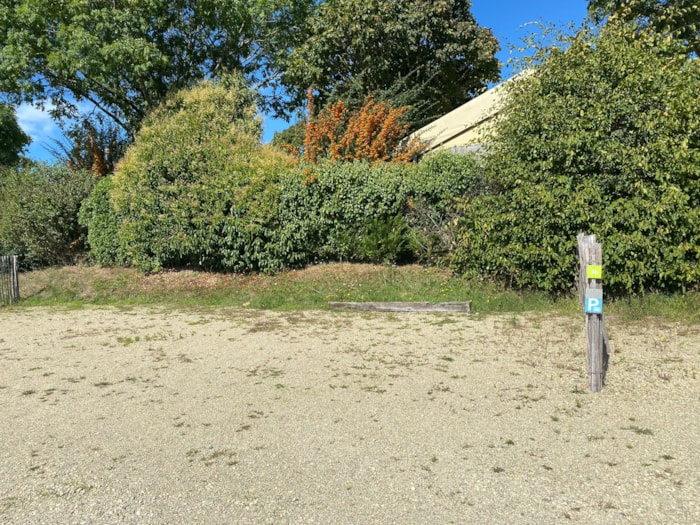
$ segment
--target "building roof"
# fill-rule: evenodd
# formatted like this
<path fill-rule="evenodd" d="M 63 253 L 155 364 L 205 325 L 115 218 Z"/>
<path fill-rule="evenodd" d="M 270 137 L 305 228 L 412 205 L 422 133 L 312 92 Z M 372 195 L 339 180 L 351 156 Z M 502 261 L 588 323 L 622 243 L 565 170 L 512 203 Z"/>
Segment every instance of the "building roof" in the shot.
<path fill-rule="evenodd" d="M 461 151 L 475 149 L 480 149 L 481 135 L 485 129 L 485 124 L 498 115 L 501 105 L 500 103 L 505 92 L 504 86 L 522 74 L 521 73 L 476 97 L 410 135 L 410 139 L 417 138 L 428 145 L 423 154 L 438 150 L 450 150 Z"/>

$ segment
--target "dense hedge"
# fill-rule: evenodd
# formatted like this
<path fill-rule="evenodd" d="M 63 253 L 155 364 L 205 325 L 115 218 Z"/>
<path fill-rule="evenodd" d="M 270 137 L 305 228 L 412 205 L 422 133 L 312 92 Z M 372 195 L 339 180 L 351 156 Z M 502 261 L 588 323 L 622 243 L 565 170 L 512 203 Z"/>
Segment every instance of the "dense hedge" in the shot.
<path fill-rule="evenodd" d="M 418 261 L 432 264 L 441 263 L 451 245 L 443 239 L 453 239 L 455 197 L 471 193 L 481 182 L 478 167 L 472 158 L 446 154 L 434 156 L 420 165 L 326 162 L 310 167 L 301 167 L 283 179 L 280 192 L 278 243 L 285 266 L 300 266 L 321 261 L 395 262 Z"/>
<path fill-rule="evenodd" d="M 494 135 L 486 168 L 490 189 L 485 195 L 463 201 L 458 248 L 453 259 L 454 268 L 469 275 L 497 279 L 515 287 L 537 288 L 554 293 L 567 292 L 574 285 L 577 266 L 576 235 L 581 232 L 596 234 L 603 243 L 606 291 L 617 296 L 649 290 L 677 291 L 699 286 L 700 282 L 700 114 L 696 109 L 700 94 L 700 61 L 688 58 L 684 43 L 612 19 L 604 28 L 579 33 L 560 48 L 551 50 L 534 73 L 513 84 Z"/>
<path fill-rule="evenodd" d="M 243 122 L 253 122 L 252 106 L 241 107 L 227 87 L 209 83 L 181 94 L 167 107 L 150 117 L 113 177 L 102 180 L 82 208 L 81 222 L 89 228 L 88 240 L 93 260 L 101 265 L 127 264 L 149 271 L 175 267 L 190 267 L 241 272 L 270 271 L 304 266 L 319 261 L 394 262 L 415 261 L 438 263 L 445 257 L 454 238 L 454 196 L 467 194 L 481 183 L 478 168 L 472 158 L 438 154 L 419 165 L 324 162 L 314 166 L 293 166 L 290 156 L 259 144 L 258 136 L 249 129 L 236 127 Z M 228 117 L 222 118 L 207 110 L 212 104 Z"/>
<path fill-rule="evenodd" d="M 95 186 L 89 197 L 84 200 L 80 209 L 79 218 L 80 224 L 87 229 L 87 243 L 90 248 L 89 255 L 93 262 L 104 266 L 117 265 L 124 265 L 128 262 L 120 240 L 119 232 L 121 218 L 115 210 L 111 194 L 113 186 L 112 176 L 107 176 L 100 180 Z"/>
<path fill-rule="evenodd" d="M 82 171 L 72 171 L 63 167 L 40 164 L 31 164 L 19 169 L 7 169 L 0 171 L 0 254 L 19 254 L 22 269 L 30 269 L 72 263 L 85 253 L 85 232 L 78 222 L 78 213 L 81 203 L 91 192 L 94 182 L 92 174 Z"/>

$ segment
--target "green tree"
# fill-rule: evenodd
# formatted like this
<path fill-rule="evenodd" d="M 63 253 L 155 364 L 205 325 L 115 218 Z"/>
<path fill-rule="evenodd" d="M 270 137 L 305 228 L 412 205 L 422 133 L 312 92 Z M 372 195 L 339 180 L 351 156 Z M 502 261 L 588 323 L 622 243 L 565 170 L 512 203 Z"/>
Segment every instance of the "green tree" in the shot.
<path fill-rule="evenodd" d="M 19 160 L 22 151 L 32 140 L 25 134 L 17 123 L 15 111 L 11 106 L 4 104 L 0 104 L 0 166 L 10 166 L 15 165 Z"/>
<path fill-rule="evenodd" d="M 517 287 L 535 287 L 555 293 L 568 291 L 575 283 L 577 233 L 594 233 L 603 241 L 606 289 L 612 294 L 641 293 L 650 289 L 676 291 L 700 285 L 700 113 L 696 110 L 700 94 L 700 60 L 688 58 L 685 45 L 650 27 L 640 29 L 636 23 L 610 19 L 605 26 L 582 31 L 554 48 L 541 50 L 534 60 L 542 60 L 533 72 L 512 83 L 494 134 L 486 168 L 492 185 L 490 193 L 465 201 L 459 245 L 454 264 L 466 273 L 497 278 Z"/>
<path fill-rule="evenodd" d="M 296 157 L 302 156 L 305 138 L 305 129 L 307 124 L 305 120 L 300 120 L 283 130 L 276 132 L 271 142 L 272 145 L 283 149 Z"/>
<path fill-rule="evenodd" d="M 129 0 L 0 0 L 0 91 L 21 100 L 39 104 L 50 100 L 55 117 L 76 116 L 78 109 L 76 102 L 90 101 L 132 136 L 147 112 L 162 103 L 170 92 L 193 85 L 202 78 L 213 78 L 229 71 L 240 71 L 252 75 L 262 70 L 271 46 L 279 46 L 288 36 L 298 12 L 296 5 L 305 6 L 310 0 Z"/>
<path fill-rule="evenodd" d="M 292 108 L 302 107 L 307 88 L 312 87 L 317 91 L 319 108 L 333 101 L 342 100 L 352 109 L 359 109 L 370 93 L 378 100 L 389 100 L 394 107 L 413 106 L 414 112 L 410 119 L 416 127 L 460 105 L 481 92 L 488 82 L 499 79 L 499 64 L 495 57 L 499 45 L 490 29 L 480 27 L 470 12 L 470 0 L 329 0 L 321 3 L 304 28 L 303 36 L 287 56 L 280 60 L 281 81 L 290 93 Z"/>
<path fill-rule="evenodd" d="M 700 4 L 695 0 L 589 0 L 589 11 L 596 20 L 601 21 L 606 17 L 613 14 L 629 21 L 636 21 L 644 25 L 653 27 L 656 31 L 673 33 L 675 37 L 688 43 L 690 51 L 700 53 Z"/>

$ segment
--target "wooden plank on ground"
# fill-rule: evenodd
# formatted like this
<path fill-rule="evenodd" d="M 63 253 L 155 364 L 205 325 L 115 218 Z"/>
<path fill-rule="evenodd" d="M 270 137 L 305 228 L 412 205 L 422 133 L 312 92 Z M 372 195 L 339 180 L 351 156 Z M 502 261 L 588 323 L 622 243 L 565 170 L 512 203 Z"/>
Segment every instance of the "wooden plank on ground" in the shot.
<path fill-rule="evenodd" d="M 471 300 L 464 302 L 447 302 L 441 303 L 419 302 L 329 302 L 329 307 L 336 309 L 345 309 L 365 311 L 406 312 L 452 312 L 469 313 L 471 310 Z"/>

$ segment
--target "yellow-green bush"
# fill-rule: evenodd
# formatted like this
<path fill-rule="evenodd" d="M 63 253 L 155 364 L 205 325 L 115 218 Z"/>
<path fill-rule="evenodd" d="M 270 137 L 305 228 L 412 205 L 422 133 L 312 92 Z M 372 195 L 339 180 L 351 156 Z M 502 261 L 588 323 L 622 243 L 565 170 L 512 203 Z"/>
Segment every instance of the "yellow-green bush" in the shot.
<path fill-rule="evenodd" d="M 189 90 L 178 92 L 146 119 L 134 142 L 115 171 L 110 192 L 114 212 L 119 218 L 118 235 L 119 243 L 117 263 L 121 257 L 126 263 L 150 272 L 169 267 L 193 267 L 239 271 L 276 270 L 280 265 L 272 255 L 275 247 L 273 239 L 278 189 L 277 180 L 291 164 L 291 159 L 283 153 L 260 145 L 260 126 L 252 93 L 239 77 L 232 77 L 220 82 L 204 82 Z"/>

